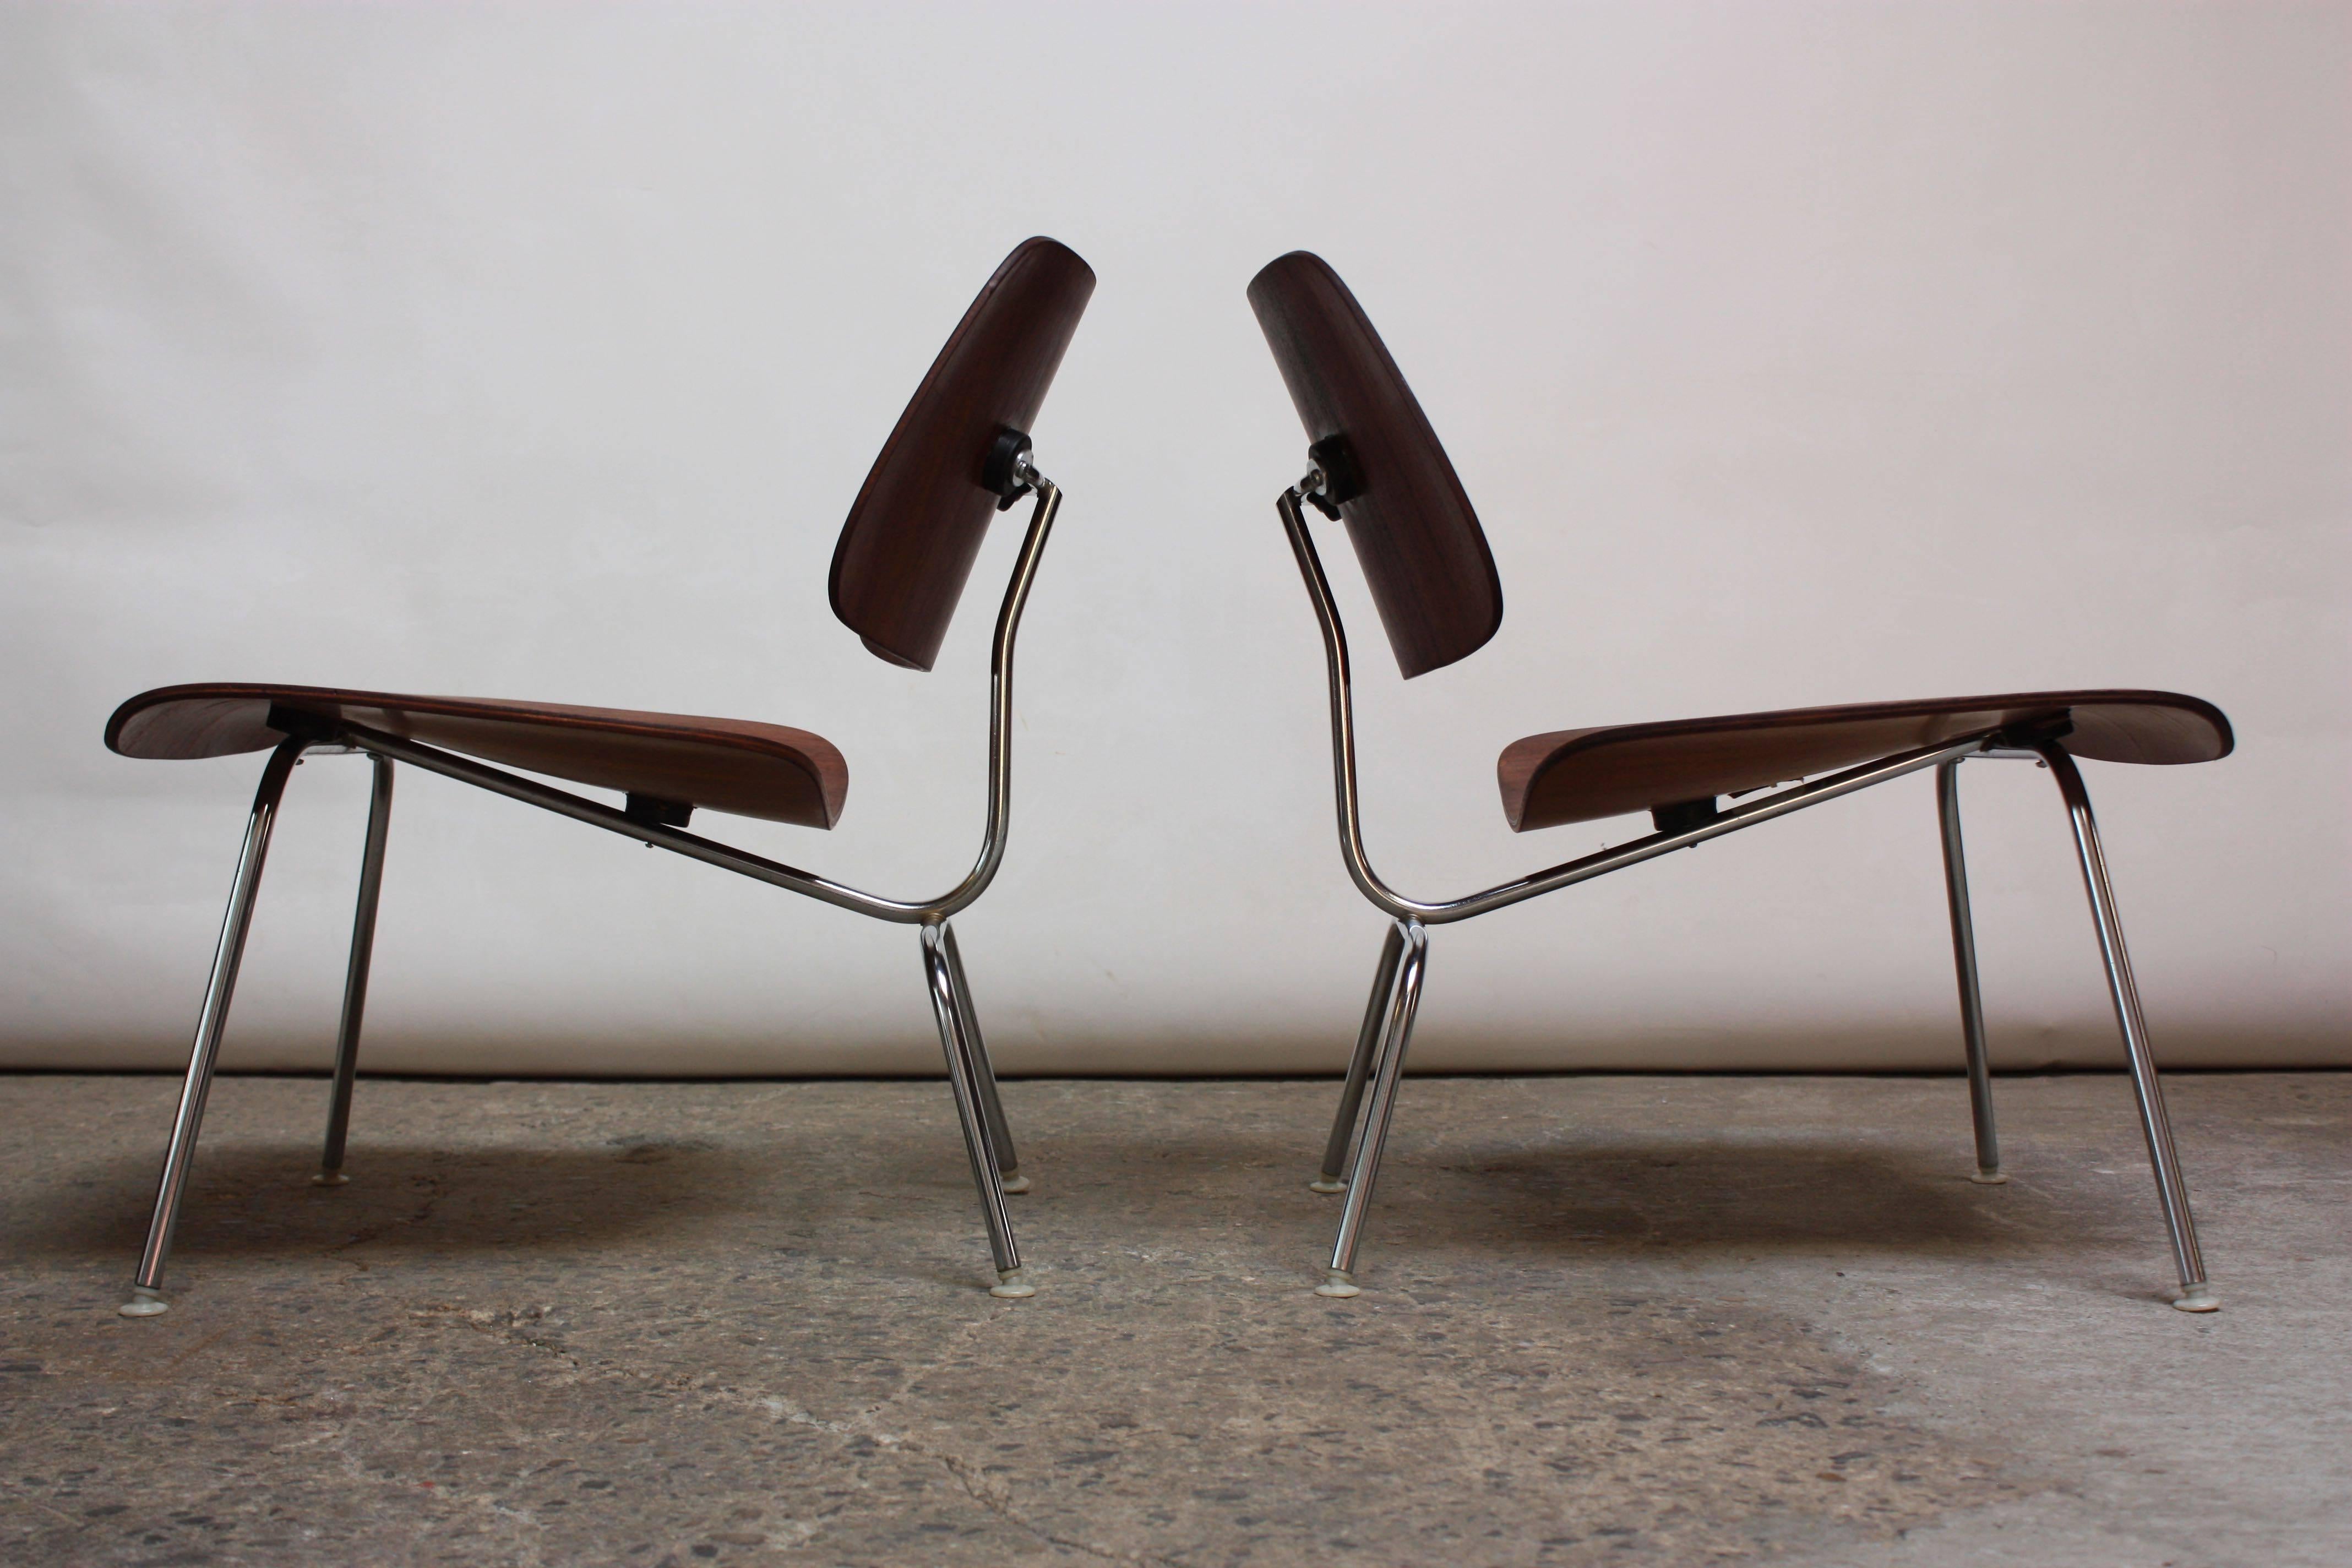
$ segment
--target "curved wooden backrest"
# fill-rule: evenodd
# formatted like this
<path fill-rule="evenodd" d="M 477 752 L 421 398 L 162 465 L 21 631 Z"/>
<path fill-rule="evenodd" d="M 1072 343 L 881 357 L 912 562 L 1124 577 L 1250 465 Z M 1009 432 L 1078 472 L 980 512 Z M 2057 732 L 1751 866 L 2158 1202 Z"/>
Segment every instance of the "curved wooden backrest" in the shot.
<path fill-rule="evenodd" d="M 1028 433 L 1097 281 L 1092 271 L 1075 253 L 1054 240 L 1035 237 L 1017 247 L 982 289 L 916 391 L 870 471 L 844 525 L 831 568 L 830 599 L 836 616 L 885 660 L 913 668 L 930 669 L 1001 498 L 982 486 L 982 471 L 991 446 L 1005 427 Z"/>
<path fill-rule="evenodd" d="M 1340 501 L 1340 510 L 1402 673 L 1408 679 L 1455 662 L 1485 645 L 1499 628 L 1502 613 L 1502 587 L 1482 529 L 1446 455 L 1390 354 L 1346 285 L 1322 258 L 1303 251 L 1284 256 L 1265 268 L 1249 285 L 1248 297 L 1313 446 L 1344 437 L 1357 493 Z"/>

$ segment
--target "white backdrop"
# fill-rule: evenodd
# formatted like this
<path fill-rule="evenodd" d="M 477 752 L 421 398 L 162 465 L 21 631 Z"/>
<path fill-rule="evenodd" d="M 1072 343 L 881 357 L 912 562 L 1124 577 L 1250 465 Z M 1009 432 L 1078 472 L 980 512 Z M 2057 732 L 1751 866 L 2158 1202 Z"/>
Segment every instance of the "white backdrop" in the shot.
<path fill-rule="evenodd" d="M 1242 294 L 1257 266 L 1310 247 L 1349 279 L 1415 385 L 1489 528 L 1509 605 L 1499 638 L 1465 664 L 1402 685 L 1336 531 L 1330 554 L 1359 643 L 1370 837 L 1386 874 L 1409 891 L 1448 895 L 1647 831 L 1640 818 L 1514 837 L 1496 807 L 1495 754 L 1534 730 L 1811 703 L 2075 685 L 2173 687 L 2221 703 L 2242 749 L 2209 768 L 2090 767 L 2160 1053 L 2178 1065 L 2347 1061 L 2347 521 L 2352 519 L 2352 14 L 2342 6 L 1069 6 L 39 9 L 0 11 L 0 517 L 6 669 L 0 1062 L 61 1067 L 180 1064 L 259 758 L 138 763 L 101 749 L 110 707 L 151 684 L 268 679 L 716 713 L 815 728 L 847 752 L 854 789 L 834 834 L 698 817 L 753 847 L 888 893 L 928 894 L 961 873 L 980 834 L 986 631 L 1016 530 L 994 537 L 936 674 L 884 666 L 829 616 L 824 582 L 835 531 L 890 422 L 975 289 L 1015 240 L 1043 231 L 1087 256 L 1101 284 L 1036 435 L 1069 500 L 1024 634 L 1013 852 L 996 889 L 959 923 L 992 1046 L 1013 1073 L 1335 1069 L 1351 1038 L 1381 924 L 1344 879 L 1332 839 L 1318 646 L 1271 502 L 1302 467 L 1302 438 Z M 442 1072 L 905 1072 L 938 1068 L 913 937 L 423 775 L 403 773 L 383 904 L 368 1066 Z M 1953 1066 L 1959 1059 L 1928 780 L 1922 777 L 1435 936 L 1419 1067 Z M 1986 763 L 1963 778 L 1998 1063 L 2118 1060 L 2064 823 L 2046 774 Z M 228 1066 L 326 1063 L 364 807 L 364 765 L 321 758 L 294 777 L 230 1037 Z"/>

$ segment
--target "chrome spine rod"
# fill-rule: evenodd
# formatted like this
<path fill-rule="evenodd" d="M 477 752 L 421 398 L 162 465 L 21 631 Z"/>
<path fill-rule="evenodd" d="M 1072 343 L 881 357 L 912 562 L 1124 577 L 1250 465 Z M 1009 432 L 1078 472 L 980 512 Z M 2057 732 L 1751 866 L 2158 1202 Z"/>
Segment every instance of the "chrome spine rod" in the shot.
<path fill-rule="evenodd" d="M 970 906 L 986 889 L 1001 865 L 1009 836 L 1013 659 L 1020 622 L 1059 506 L 1062 492 L 1030 467 L 1020 475 L 1036 491 L 1036 504 L 997 619 L 992 650 L 988 803 L 982 847 L 971 870 L 949 892 L 927 900 L 902 900 L 885 898 L 683 830 L 632 820 L 619 809 L 474 760 L 359 725 L 338 725 L 335 739 L 371 754 L 397 761 L 845 909 L 897 924 L 938 924 Z"/>
<path fill-rule="evenodd" d="M 1706 824 L 1680 831 L 1660 832 L 1462 897 L 1433 902 L 1410 898 L 1391 889 L 1370 866 L 1362 838 L 1357 782 L 1350 668 L 1346 637 L 1328 583 L 1305 520 L 1300 502 L 1322 482 L 1319 469 L 1284 493 L 1276 503 L 1322 632 L 1328 678 L 1338 826 L 1343 858 L 1352 879 L 1370 902 L 1394 919 L 1437 924 L 1469 919 L 1918 771 L 1982 751 L 1994 742 L 1999 731 L 1976 733 L 1874 762 L 1732 808 Z"/>
<path fill-rule="evenodd" d="M 1031 486 L 1037 497 L 1031 521 L 1003 601 L 992 641 L 988 801 L 982 848 L 971 872 L 956 889 L 923 907 L 936 911 L 925 920 L 943 921 L 971 905 L 992 882 L 1003 858 L 1009 836 L 1013 660 L 1020 622 L 1061 501 L 1059 488 L 1039 472 L 1024 452 L 1015 466 L 1015 479 Z"/>

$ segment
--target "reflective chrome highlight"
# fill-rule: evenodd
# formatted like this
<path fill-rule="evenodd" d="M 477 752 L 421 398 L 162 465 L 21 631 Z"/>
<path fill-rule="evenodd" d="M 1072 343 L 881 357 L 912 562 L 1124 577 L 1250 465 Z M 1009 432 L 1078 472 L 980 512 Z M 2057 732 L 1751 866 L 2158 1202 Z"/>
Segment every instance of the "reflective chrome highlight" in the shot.
<path fill-rule="evenodd" d="M 1428 935 L 1420 921 L 1401 919 L 1391 930 L 1399 952 L 1382 1008 L 1381 1037 L 1362 1135 L 1358 1145 L 1335 1244 L 1325 1282 L 1317 1288 L 1317 1294 L 1346 1298 L 1359 1293 L 1352 1274 L 1358 1244 L 1393 1115 L 1398 1085 L 1409 1046 L 1426 965 Z"/>
<path fill-rule="evenodd" d="M 1013 655 L 1020 620 L 1062 497 L 1056 486 L 1038 476 L 1036 507 L 999 616 L 992 647 L 988 806 L 982 849 L 971 871 L 949 892 L 923 901 L 891 900 L 678 829 L 634 821 L 618 809 L 455 754 L 357 725 L 344 725 L 338 732 L 366 752 L 391 758 L 856 912 L 894 922 L 919 924 L 947 919 L 967 908 L 984 891 L 1000 867 L 1009 834 Z"/>
<path fill-rule="evenodd" d="M 1974 1130 L 1977 1168 L 1972 1179 L 1986 1185 L 2003 1183 L 1990 1079 L 1989 1060 L 1965 862 L 1958 786 L 1958 759 L 1950 759 L 1937 765 L 1936 782 L 1943 858 Z"/>
<path fill-rule="evenodd" d="M 2057 784 L 2067 807 L 2115 1010 L 2127 1055 L 2142 1125 L 2181 1282 L 2182 1295 L 2172 1304 L 2185 1311 L 2210 1311 L 2220 1305 L 2209 1288 L 2156 1066 L 2116 910 L 2113 889 L 2088 796 L 2072 757 L 2055 742 L 2037 748 Z"/>
<path fill-rule="evenodd" d="M 1018 1156 L 1001 1102 L 997 1083 L 978 1023 L 975 1006 L 952 927 L 942 921 L 940 942 L 959 1009 L 959 1022 L 971 1045 L 978 1101 L 989 1136 L 994 1164 L 1004 1192 L 1016 1194 L 1028 1191 L 1031 1184 L 1019 1172 Z"/>
<path fill-rule="evenodd" d="M 383 757 L 373 757 L 371 805 L 356 903 L 327 1126 L 320 1171 L 312 1179 L 319 1185 L 341 1185 L 348 1179 L 342 1174 L 358 1052 L 369 979 L 394 787 L 394 763 Z"/>
<path fill-rule="evenodd" d="M 132 1298 L 118 1310 L 125 1316 L 151 1316 L 167 1310 L 161 1297 L 166 1262 L 182 1208 L 185 1187 L 276 816 L 288 779 L 307 744 L 299 739 L 288 739 L 271 752 L 254 799 L 196 1029 L 190 1063 L 161 1175 L 151 1225 L 134 1278 Z"/>
<path fill-rule="evenodd" d="M 982 1104 L 979 1081 L 991 1071 L 976 1032 L 967 1032 L 968 1003 L 957 984 L 956 965 L 950 957 L 952 936 L 943 921 L 921 927 L 922 957 L 927 988 L 931 996 L 975 1184 L 978 1188 L 999 1282 L 991 1294 L 1010 1298 L 1029 1297 L 1034 1290 L 1020 1279 L 1021 1263 L 999 1177 L 992 1129 Z"/>
<path fill-rule="evenodd" d="M 1309 1184 L 1316 1191 L 1334 1194 L 1346 1190 L 1347 1183 L 1341 1178 L 1358 1119 L 1363 1091 L 1386 1025 L 1388 1007 L 1405 939 L 1403 923 L 1392 923 L 1385 941 L 1327 1147 L 1318 1179 Z"/>
<path fill-rule="evenodd" d="M 1994 733 L 1988 731 L 1918 749 L 1750 801 L 1706 824 L 1678 832 L 1657 833 L 1466 896 L 1435 902 L 1412 899 L 1390 889 L 1370 865 L 1360 830 L 1352 714 L 1351 677 L 1346 638 L 1328 584 L 1300 509 L 1301 491 L 1294 488 L 1276 503 L 1321 627 L 1327 657 L 1339 827 L 1344 861 L 1352 879 L 1369 900 L 1392 918 L 1433 925 L 1464 920 L 1550 892 L 1978 751 Z"/>

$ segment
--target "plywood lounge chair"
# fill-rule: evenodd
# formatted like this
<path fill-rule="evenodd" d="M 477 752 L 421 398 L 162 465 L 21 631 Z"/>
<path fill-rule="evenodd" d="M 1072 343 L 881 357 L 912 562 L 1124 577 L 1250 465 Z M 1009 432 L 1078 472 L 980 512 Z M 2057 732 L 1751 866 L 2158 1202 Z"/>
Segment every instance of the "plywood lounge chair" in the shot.
<path fill-rule="evenodd" d="M 984 891 L 1000 866 L 1008 834 L 1013 661 L 1021 616 L 1060 503 L 1060 491 L 1034 467 L 1028 433 L 1096 283 L 1090 268 L 1065 246 L 1037 237 L 1015 248 L 976 298 L 901 416 L 851 509 L 833 560 L 829 596 L 836 615 L 881 659 L 917 671 L 931 668 L 993 514 L 1032 496 L 1031 519 L 996 623 L 992 647 L 987 816 L 982 848 L 970 874 L 936 899 L 884 899 L 686 831 L 696 809 L 828 829 L 842 811 L 848 776 L 841 752 L 819 735 L 771 723 L 549 704 L 257 684 L 184 685 L 145 692 L 122 704 L 107 724 L 107 745 L 128 757 L 186 759 L 268 751 L 204 1002 L 148 1234 L 123 1315 L 163 1312 L 163 1277 L 275 816 L 290 771 L 305 752 L 357 753 L 372 759 L 373 785 L 320 1183 L 341 1184 L 395 764 L 404 763 L 874 919 L 914 925 L 996 1268 L 995 1296 L 1029 1296 L 1003 1196 L 1025 1190 L 949 921 Z M 506 771 L 513 767 L 621 795 L 618 806 Z"/>
<path fill-rule="evenodd" d="M 1302 251 L 1275 260 L 1253 279 L 1247 293 L 1308 437 L 1309 472 L 1276 502 L 1325 640 L 1340 845 L 1348 872 L 1367 899 L 1391 920 L 1316 1189 L 1347 1196 L 1321 1295 L 1353 1296 L 1355 1257 L 1394 1106 L 1426 963 L 1429 927 L 1486 913 L 1916 772 L 1934 769 L 1980 1182 L 2004 1181 L 1995 1131 L 1962 851 L 1956 773 L 1967 759 L 2020 758 L 2045 763 L 2067 808 L 2180 1281 L 2175 1306 L 2190 1312 L 2214 1310 L 2097 833 L 2075 758 L 2165 765 L 2214 761 L 2231 751 L 2232 732 L 2221 711 L 2197 698 L 2147 690 L 2061 690 L 1810 709 L 1540 732 L 1507 746 L 1497 766 L 1504 815 L 1517 832 L 1647 810 L 1653 834 L 1462 898 L 1424 902 L 1392 890 L 1370 867 L 1360 831 L 1349 646 L 1303 510 L 1308 504 L 1345 525 L 1404 678 L 1463 660 L 1496 635 L 1503 611 L 1499 579 L 1477 518 L 1429 423 L 1356 300 L 1324 260 Z"/>

